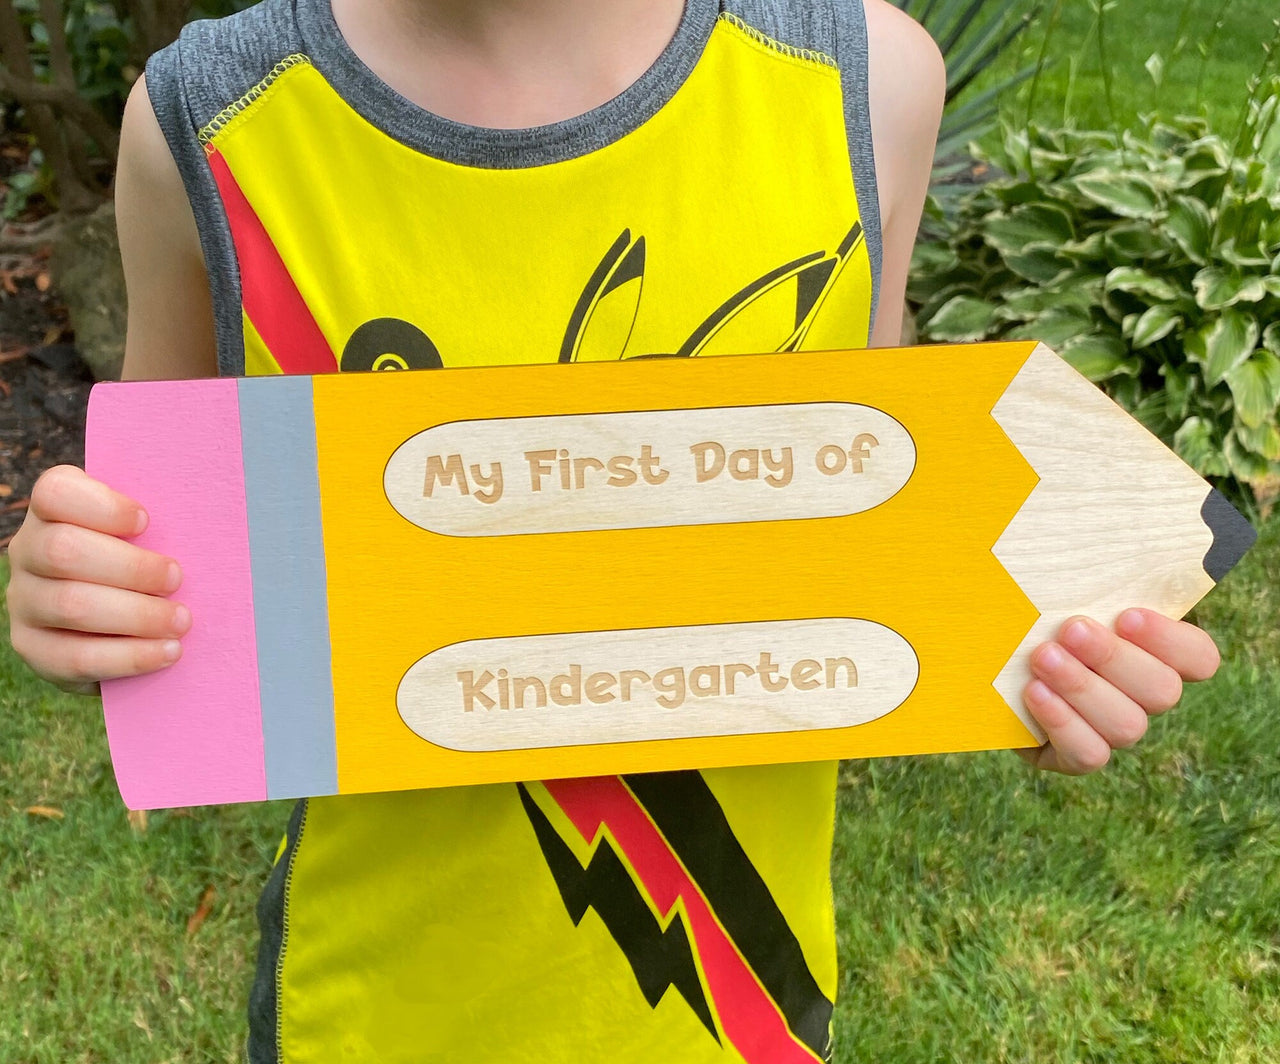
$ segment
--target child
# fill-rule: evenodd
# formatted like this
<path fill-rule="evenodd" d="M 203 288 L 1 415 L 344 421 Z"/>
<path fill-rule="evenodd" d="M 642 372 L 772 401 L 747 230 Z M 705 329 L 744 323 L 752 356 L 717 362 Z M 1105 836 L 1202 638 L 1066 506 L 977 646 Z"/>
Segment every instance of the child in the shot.
<path fill-rule="evenodd" d="M 196 24 L 151 63 L 126 112 L 116 196 L 130 300 L 126 375 L 137 378 L 445 366 L 890 345 L 898 340 L 907 267 L 929 175 L 945 84 L 941 58 L 919 26 L 880 0 L 582 0 L 270 0 L 228 21 Z M 263 938 L 251 1006 L 251 1061 L 808 1061 L 827 1058 L 837 973 L 828 875 L 836 766 L 824 763 L 319 799 L 299 804 L 259 909 Z M 60 467 L 39 480 L 26 523 L 12 545 L 12 642 L 38 672 L 72 690 L 171 664 L 193 619 L 178 601 L 179 566 L 129 543 L 147 522 L 142 508 L 75 470 Z M 1037 652 L 1026 701 L 1051 738 L 1030 760 L 1061 772 L 1093 771 L 1179 698 L 1181 680 L 1208 677 L 1218 661 L 1210 639 L 1194 628 L 1137 609 L 1122 616 L 1118 634 L 1079 619 Z M 677 902 L 656 901 L 659 880 Z"/>

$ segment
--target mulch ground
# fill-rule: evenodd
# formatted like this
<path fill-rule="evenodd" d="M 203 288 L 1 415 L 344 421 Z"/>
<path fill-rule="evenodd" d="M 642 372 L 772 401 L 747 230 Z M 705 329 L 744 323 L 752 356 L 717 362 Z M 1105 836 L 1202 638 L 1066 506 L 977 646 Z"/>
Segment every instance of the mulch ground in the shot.
<path fill-rule="evenodd" d="M 19 270 L 0 268 L 0 545 L 5 545 L 21 523 L 33 483 L 43 470 L 64 462 L 83 465 L 85 409 L 92 378 L 70 342 L 65 313 L 51 293 L 37 288 L 38 279 L 44 275 L 40 259 Z"/>
<path fill-rule="evenodd" d="M 22 522 L 32 485 L 43 470 L 60 463 L 83 464 L 83 441 L 86 401 L 92 379 L 75 350 L 65 311 L 52 291 L 48 271 L 48 249 L 16 249 L 0 238 L 0 548 L 4 547 Z M 30 145 L 24 136 L 0 123 L 0 206 L 6 203 L 11 175 L 30 168 Z M 25 228 L 49 214 L 50 205 L 39 196 L 25 204 L 15 220 Z"/>

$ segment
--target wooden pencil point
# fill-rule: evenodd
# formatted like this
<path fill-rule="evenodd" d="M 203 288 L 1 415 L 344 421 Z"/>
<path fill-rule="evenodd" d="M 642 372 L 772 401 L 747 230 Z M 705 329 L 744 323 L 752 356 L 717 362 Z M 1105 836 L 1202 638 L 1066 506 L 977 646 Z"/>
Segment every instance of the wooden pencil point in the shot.
<path fill-rule="evenodd" d="M 1033 745 L 1043 739 L 1022 703 L 1030 652 L 1073 613 L 1108 624 L 1132 605 L 1181 616 L 1238 560 L 1254 538 L 1247 522 L 1162 444 L 1047 348 L 1029 341 L 944 347 L 227 380 L 98 385 L 89 403 L 89 472 L 142 502 L 152 519 L 138 543 L 182 560 L 182 598 L 197 619 L 177 665 L 156 674 L 102 685 L 116 779 L 129 805 L 149 808 L 433 786 Z"/>

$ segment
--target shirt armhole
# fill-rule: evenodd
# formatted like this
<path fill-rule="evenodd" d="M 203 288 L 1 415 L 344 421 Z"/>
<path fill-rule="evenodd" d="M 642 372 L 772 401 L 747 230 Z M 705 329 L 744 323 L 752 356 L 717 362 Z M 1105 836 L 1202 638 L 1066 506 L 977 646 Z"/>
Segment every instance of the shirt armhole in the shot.
<path fill-rule="evenodd" d="M 196 223 L 210 289 L 214 314 L 219 374 L 225 376 L 242 375 L 244 366 L 244 345 L 241 303 L 240 273 L 228 220 L 203 148 L 199 141 L 196 120 L 190 111 L 182 73 L 182 43 L 181 39 L 150 57 L 146 66 L 146 86 L 151 103 L 183 181 Z"/>
<path fill-rule="evenodd" d="M 880 293 L 883 258 L 881 219 L 870 118 L 868 85 L 869 53 L 866 19 L 862 0 L 830 0 L 835 27 L 835 56 L 840 68 L 850 160 L 860 216 L 862 220 L 872 272 L 871 327 L 873 330 Z"/>

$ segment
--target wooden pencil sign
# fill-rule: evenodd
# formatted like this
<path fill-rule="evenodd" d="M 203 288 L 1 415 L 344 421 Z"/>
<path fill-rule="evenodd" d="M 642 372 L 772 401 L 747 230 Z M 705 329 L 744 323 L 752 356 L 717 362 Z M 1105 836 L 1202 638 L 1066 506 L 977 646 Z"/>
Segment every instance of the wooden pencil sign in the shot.
<path fill-rule="evenodd" d="M 1205 482 L 1047 348 L 1026 342 L 943 347 L 419 372 L 97 385 L 89 401 L 88 470 L 146 506 L 152 522 L 137 542 L 180 559 L 194 621 L 180 662 L 163 672 L 102 685 L 108 733 L 120 791 L 131 807 L 144 808 L 693 767 L 1029 746 L 1042 739 L 1021 705 L 1029 652 L 1073 612 L 1108 622 L 1136 604 L 1181 617 L 1253 542 L 1250 526 Z"/>

